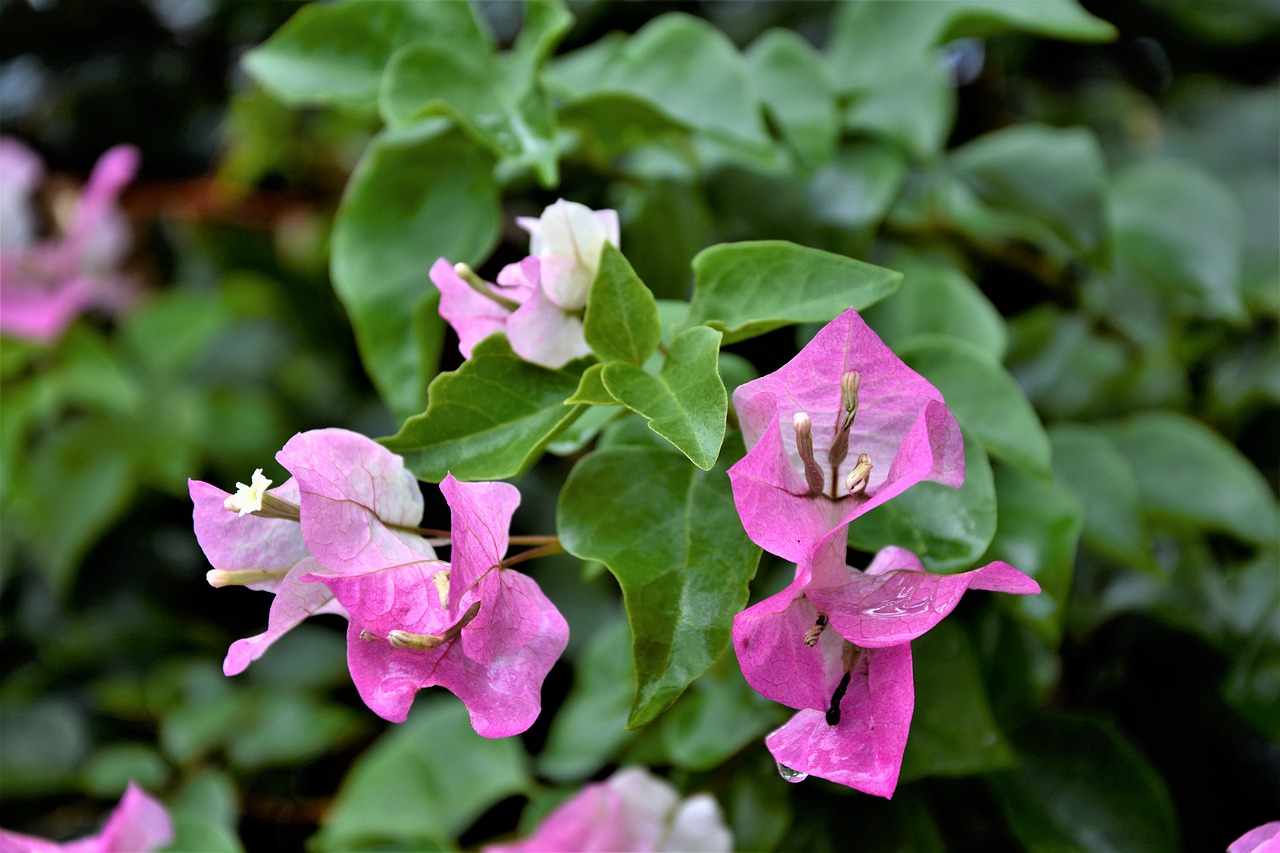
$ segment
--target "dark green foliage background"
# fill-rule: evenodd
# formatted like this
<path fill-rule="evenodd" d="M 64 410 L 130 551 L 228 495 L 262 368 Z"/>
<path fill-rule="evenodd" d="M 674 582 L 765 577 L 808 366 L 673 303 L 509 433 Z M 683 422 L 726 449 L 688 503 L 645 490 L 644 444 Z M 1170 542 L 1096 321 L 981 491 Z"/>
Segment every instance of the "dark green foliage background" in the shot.
<path fill-rule="evenodd" d="M 1280 521 L 1276 507 L 1280 425 L 1280 16 L 1265 1 L 1197 2 L 591 3 L 540 6 L 366 3 L 307 9 L 284 3 L 78 2 L 0 5 L 0 129 L 35 146 L 56 172 L 82 179 L 102 149 L 126 141 L 143 149 L 143 173 L 125 197 L 150 298 L 119 323 L 84 317 L 52 348 L 0 342 L 0 826 L 61 839 L 92 831 L 131 778 L 162 797 L 180 824 L 175 850 L 453 849 L 524 831 L 583 783 L 635 762 L 717 797 L 743 850 L 1213 850 L 1280 814 Z M 961 491 L 923 484 L 853 525 L 854 554 L 892 543 L 912 547 L 937 572 L 1004 558 L 1037 577 L 1046 593 L 1025 600 L 974 594 L 940 627 L 915 643 L 917 706 L 898 793 L 888 802 L 816 780 L 782 783 L 761 739 L 789 714 L 747 688 L 724 641 L 732 612 L 782 587 L 791 572 L 735 534 L 725 469 L 743 450 L 721 392 L 781 365 L 827 319 L 852 303 L 902 358 L 941 388 L 965 430 L 969 479 Z M 546 681 L 543 718 L 521 738 L 484 742 L 453 696 L 422 694 L 408 724 L 385 725 L 360 703 L 347 675 L 341 622 L 328 616 L 300 627 L 239 678 L 220 675 L 226 644 L 263 629 L 268 598 L 242 589 L 211 590 L 191 528 L 187 476 L 228 486 L 262 466 L 293 432 L 330 425 L 388 437 L 423 479 L 513 477 L 523 493 L 516 533 L 560 533 L 571 554 L 524 564 L 572 624 L 569 650 Z M 495 338 L 463 369 L 425 273 L 438 255 L 474 264 L 489 279 L 528 246 L 513 222 L 562 196 L 620 212 L 623 238 L 588 306 L 588 339 L 605 364 L 548 371 L 522 363 Z M 460 405 L 482 381 L 512 383 L 498 430 Z M 599 508 L 618 498 L 634 503 L 633 527 L 601 526 Z M 434 486 L 425 486 L 429 527 L 448 518 Z M 692 413 L 670 403 L 695 388 Z"/>

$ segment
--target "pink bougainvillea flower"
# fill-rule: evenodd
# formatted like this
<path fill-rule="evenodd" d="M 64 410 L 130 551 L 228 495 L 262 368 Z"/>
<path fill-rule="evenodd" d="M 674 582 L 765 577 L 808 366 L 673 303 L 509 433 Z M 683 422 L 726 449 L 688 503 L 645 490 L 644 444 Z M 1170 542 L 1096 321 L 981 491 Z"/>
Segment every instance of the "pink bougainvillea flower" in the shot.
<path fill-rule="evenodd" d="M 741 386 L 734 392 L 734 402 L 749 452 L 729 470 L 736 505 L 749 538 L 766 550 L 799 564 L 824 540 L 842 537 L 845 524 L 925 479 L 958 487 L 964 480 L 963 442 L 958 425 L 943 401 L 941 393 L 897 358 L 851 308 L 822 329 L 799 354 L 777 371 Z"/>
<path fill-rule="evenodd" d="M 903 548 L 891 547 L 881 550 L 864 572 L 844 566 L 843 542 L 833 541 L 799 566 L 794 581 L 785 589 L 737 615 L 732 638 L 745 679 L 759 694 L 799 710 L 792 720 L 766 738 L 766 744 L 790 780 L 814 775 L 876 795 L 890 797 L 896 786 L 914 705 L 910 641 L 925 633 L 952 611 L 969 588 L 1030 595 L 1041 591 L 1035 581 L 1006 563 L 996 562 L 963 574 L 937 575 L 924 572 L 919 558 Z"/>
<path fill-rule="evenodd" d="M 1257 827 L 1244 834 L 1231 843 L 1227 849 L 1227 853 L 1280 853 L 1280 821 L 1273 821 Z"/>
<path fill-rule="evenodd" d="M 732 838 L 717 802 L 708 794 L 698 794 L 682 800 L 672 784 L 640 767 L 621 769 L 606 781 L 588 785 L 544 818 L 533 836 L 519 842 L 485 846 L 484 853 L 573 853 L 591 851 L 727 851 L 732 850 Z"/>
<path fill-rule="evenodd" d="M 112 812 L 102 830 L 93 836 L 61 844 L 0 829 L 0 853 L 152 853 L 170 844 L 174 837 L 173 824 L 163 806 L 131 781 L 120 802 Z"/>
<path fill-rule="evenodd" d="M 406 559 L 435 558 L 430 544 L 415 531 L 424 510 L 418 485 L 399 457 L 367 437 L 346 430 L 332 429 L 299 433 L 277 455 L 277 460 L 295 475 L 275 490 L 259 470 L 233 495 L 200 481 L 189 481 L 196 537 L 214 569 L 207 576 L 213 586 L 239 585 L 275 593 L 265 633 L 233 642 L 222 665 L 226 675 L 238 675 L 282 636 L 309 616 L 330 613 L 350 617 L 328 588 L 302 579 L 320 568 L 318 559 L 331 566 L 378 564 L 387 566 Z"/>
<path fill-rule="evenodd" d="M 116 146 L 101 156 L 81 194 L 74 201 L 61 234 L 44 240 L 36 240 L 35 217 L 32 210 L 32 195 L 44 172 L 38 157 L 18 140 L 0 138 L 0 228 L 5 232 L 0 245 L 0 332 L 40 341 L 56 339 L 75 316 L 94 306 L 117 314 L 131 303 L 135 289 L 132 279 L 117 271 L 129 250 L 132 236 L 129 225 L 116 200 L 137 171 L 139 156 L 133 146 Z"/>
<path fill-rule="evenodd" d="M 448 475 L 440 487 L 452 511 L 450 563 L 446 563 L 423 551 L 392 562 L 328 562 L 305 578 L 327 585 L 351 614 L 348 636 L 348 664 L 361 697 L 374 712 L 395 723 L 405 720 L 416 692 L 426 687 L 443 686 L 464 701 L 476 731 L 484 737 L 504 737 L 525 731 L 539 715 L 541 683 L 568 643 L 568 624 L 531 578 L 501 564 L 508 545 L 508 525 L 520 498 L 517 489 L 505 483 L 461 483 Z"/>
<path fill-rule="evenodd" d="M 431 268 L 430 277 L 441 293 L 440 313 L 457 332 L 461 354 L 468 359 L 476 343 L 494 332 L 505 332 L 515 353 L 527 361 L 555 369 L 590 352 L 583 333 L 583 315 L 590 286 L 597 272 L 600 254 L 606 242 L 619 245 L 618 215 L 612 210 L 594 211 L 578 203 L 561 200 L 547 208 L 540 218 L 518 218 L 518 223 L 531 233 L 531 255 L 499 272 L 497 283 L 485 282 L 465 264 L 453 265 L 441 257 Z"/>

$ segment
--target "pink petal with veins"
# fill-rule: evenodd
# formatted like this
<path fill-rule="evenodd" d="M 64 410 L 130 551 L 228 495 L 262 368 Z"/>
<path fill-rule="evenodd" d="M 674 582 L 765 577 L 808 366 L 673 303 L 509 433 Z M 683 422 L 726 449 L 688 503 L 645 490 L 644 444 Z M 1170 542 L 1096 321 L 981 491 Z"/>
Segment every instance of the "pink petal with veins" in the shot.
<path fill-rule="evenodd" d="M 294 435 L 275 458 L 295 476 L 300 492 L 302 534 L 312 556 L 323 565 L 325 575 L 355 574 L 435 558 L 434 550 L 414 531 L 422 519 L 423 503 L 416 479 L 404 468 L 403 459 L 362 434 L 339 429 L 323 429 Z M 409 529 L 392 529 L 390 525 Z"/>
<path fill-rule="evenodd" d="M 459 339 L 459 349 L 464 358 L 470 358 L 474 346 L 490 334 L 505 330 L 507 319 L 511 313 L 509 309 L 477 292 L 459 276 L 447 260 L 441 258 L 434 263 L 428 274 L 440 293 L 439 313 L 453 328 Z"/>
<path fill-rule="evenodd" d="M 194 505 L 193 520 L 196 537 L 207 559 L 214 568 L 226 571 L 247 570 L 286 571 L 308 556 L 300 525 L 291 520 L 262 518 L 251 514 L 240 516 L 223 505 L 229 493 L 202 481 L 188 480 L 189 492 Z M 280 486 L 266 493 L 295 504 L 300 501 L 297 483 L 291 478 Z M 252 589 L 274 591 L 280 586 L 282 578 L 246 585 Z"/>
<path fill-rule="evenodd" d="M 591 351 L 585 340 L 582 317 L 568 313 L 555 305 L 540 288 L 507 319 L 507 332 L 513 351 L 526 361 L 553 369 L 558 369 L 574 359 L 588 356 Z"/>

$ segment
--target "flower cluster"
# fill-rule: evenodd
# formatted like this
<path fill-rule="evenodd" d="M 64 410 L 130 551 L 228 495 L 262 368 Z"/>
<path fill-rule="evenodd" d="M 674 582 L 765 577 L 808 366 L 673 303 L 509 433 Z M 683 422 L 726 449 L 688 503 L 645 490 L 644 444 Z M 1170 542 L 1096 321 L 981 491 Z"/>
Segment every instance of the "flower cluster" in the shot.
<path fill-rule="evenodd" d="M 594 211 L 578 203 L 560 200 L 545 209 L 540 219 L 521 217 L 516 222 L 531 234 L 530 255 L 499 272 L 496 283 L 486 282 L 464 264 L 453 265 L 441 257 L 430 269 L 430 278 L 440 291 L 440 314 L 454 327 L 463 357 L 468 359 L 475 344 L 494 332 L 505 332 L 515 353 L 527 361 L 554 369 L 590 353 L 583 331 L 583 317 L 589 291 L 596 274 L 604 243 L 619 245 L 619 224 L 615 210 Z"/>
<path fill-rule="evenodd" d="M 532 579 L 503 565 L 510 519 L 520 500 L 516 488 L 505 483 L 461 483 L 448 476 L 440 487 L 452 513 L 451 534 L 431 540 L 418 525 L 424 512 L 421 491 L 400 458 L 366 437 L 345 430 L 329 429 L 297 434 L 275 457 L 293 476 L 274 490 L 260 470 L 232 496 L 204 482 L 190 482 L 196 536 L 212 566 L 208 579 L 213 586 L 242 585 L 275 593 L 266 632 L 231 644 L 223 672 L 237 675 L 279 638 L 310 615 L 332 612 L 348 618 L 348 665 L 362 699 L 376 713 L 393 723 L 405 720 L 417 690 L 442 685 L 465 702 L 475 731 L 486 737 L 504 737 L 527 730 L 539 713 L 541 683 L 567 644 L 568 625 Z M 439 560 L 432 545 L 451 544 L 451 561 Z"/>
<path fill-rule="evenodd" d="M 117 146 L 102 154 L 82 192 L 76 198 L 54 201 L 53 218 L 61 226 L 56 236 L 41 240 L 33 198 L 44 177 L 44 166 L 36 153 L 14 138 L 0 136 L 0 262 L 0 333 L 43 342 L 56 339 L 76 316 L 91 307 L 118 313 L 131 303 L 135 288 L 132 280 L 118 271 L 131 246 L 131 229 L 118 204 L 118 196 L 138 170 L 139 154 L 133 146 Z"/>
<path fill-rule="evenodd" d="M 827 325 L 791 362 L 772 374 L 740 386 L 733 396 L 749 451 L 729 472 L 737 508 L 749 536 L 761 547 L 797 564 L 794 580 L 784 590 L 740 613 L 734 620 L 733 641 L 745 679 L 762 695 L 799 710 L 793 719 L 765 739 L 785 778 L 797 782 L 811 774 L 876 795 L 890 797 L 896 786 L 914 704 L 910 643 L 946 616 L 969 587 L 1024 595 L 1040 592 L 1036 582 L 1008 564 L 997 562 L 961 575 L 928 575 L 916 555 L 896 546 L 883 549 L 863 572 L 845 565 L 846 529 L 852 520 L 925 479 L 959 487 L 964 477 L 963 442 L 958 426 L 936 389 L 897 358 L 851 309 Z"/>
<path fill-rule="evenodd" d="M 112 812 L 101 831 L 95 835 L 72 842 L 61 844 L 0 829 L 0 853 L 151 853 L 167 846 L 173 841 L 174 831 L 172 822 L 162 805 L 131 782 L 120 802 Z"/>
<path fill-rule="evenodd" d="M 576 851 L 633 851 L 637 853 L 655 853 L 659 851 L 705 851 L 709 853 L 732 850 L 732 838 L 717 803 L 710 795 L 700 794 L 681 800 L 676 790 L 667 782 L 641 768 L 625 768 L 603 782 L 588 785 L 546 817 L 532 836 L 517 843 L 486 846 L 483 853 L 572 853 Z"/>

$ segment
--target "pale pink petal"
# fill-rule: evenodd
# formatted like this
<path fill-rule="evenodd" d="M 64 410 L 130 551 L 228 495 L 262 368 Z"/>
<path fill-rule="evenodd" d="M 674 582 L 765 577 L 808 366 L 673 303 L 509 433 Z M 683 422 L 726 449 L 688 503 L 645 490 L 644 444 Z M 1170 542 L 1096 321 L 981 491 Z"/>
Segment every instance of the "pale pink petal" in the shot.
<path fill-rule="evenodd" d="M 280 583 L 270 609 L 267 629 L 264 633 L 232 643 L 224 659 L 223 670 L 225 675 L 234 676 L 244 671 L 252 661 L 259 659 L 272 644 L 310 616 L 330 613 L 349 618 L 346 611 L 328 588 L 321 584 L 308 582 L 306 578 L 319 566 L 312 558 L 305 558 L 289 570 Z"/>
<path fill-rule="evenodd" d="M 71 846 L 60 844 L 33 836 L 0 829 L 0 853 L 66 853 Z M 86 853 L 92 853 L 96 848 L 81 848 Z"/>
<path fill-rule="evenodd" d="M 1018 594 L 1037 594 L 1041 589 L 1034 580 L 1007 563 L 995 562 L 965 573 L 950 575 L 937 575 L 924 572 L 918 558 L 903 548 L 887 548 L 880 552 L 865 573 L 846 567 L 841 585 L 810 585 L 806 592 L 813 605 L 827 614 L 832 629 L 854 644 L 864 648 L 878 648 L 905 643 L 922 635 L 951 613 L 965 592 L 971 588 Z"/>
<path fill-rule="evenodd" d="M 532 837 L 507 844 L 487 845 L 482 848 L 483 853 L 591 853 L 595 851 L 622 851 L 639 849 L 626 846 L 621 819 L 622 801 L 617 792 L 603 782 L 588 785 L 545 817 Z"/>
<path fill-rule="evenodd" d="M 324 566 L 324 575 L 353 574 L 435 558 L 434 551 L 421 536 L 412 531 L 422 522 L 423 502 L 415 477 L 405 469 L 402 458 L 361 434 L 339 429 L 325 429 L 296 434 L 275 457 L 296 478 L 300 492 L 302 534 L 311 554 Z"/>
<path fill-rule="evenodd" d="M 72 320 L 92 305 L 94 301 L 93 282 L 88 278 L 72 278 L 65 283 L 51 286 L 42 282 L 24 278 L 20 269 L 25 259 L 7 254 L 0 260 L 0 332 L 16 337 L 42 342 L 49 342 L 59 337 Z"/>
<path fill-rule="evenodd" d="M 205 482 L 188 480 L 189 492 L 193 502 L 193 520 L 196 537 L 209 563 L 217 569 L 227 571 L 287 571 L 308 556 L 300 524 L 291 520 L 262 518 L 251 514 L 240 516 L 223 505 L 229 494 Z M 299 503 L 299 491 L 294 479 L 290 478 L 280 486 L 266 493 L 295 504 Z M 281 584 L 282 578 L 247 584 L 252 589 L 275 591 Z"/>
<path fill-rule="evenodd" d="M 531 254 L 520 261 L 506 265 L 497 276 L 495 292 L 504 297 L 522 303 L 532 295 L 537 288 L 540 280 L 540 260 Z"/>
<path fill-rule="evenodd" d="M 516 222 L 531 233 L 530 253 L 542 261 L 541 281 L 543 290 L 551 302 L 566 311 L 576 311 L 585 307 L 590 287 L 598 268 L 600 255 L 606 241 L 617 245 L 616 217 L 603 216 L 583 205 L 561 199 L 546 208 L 539 219 L 518 218 Z"/>
<path fill-rule="evenodd" d="M 565 312 L 549 299 L 544 291 L 539 289 L 522 304 L 507 320 L 507 332 L 513 351 L 526 361 L 554 369 L 562 367 L 570 361 L 590 354 L 591 350 L 585 340 L 582 317 Z"/>
<path fill-rule="evenodd" d="M 766 745 L 777 761 L 792 770 L 826 779 L 876 796 L 891 797 L 896 787 L 914 706 L 914 689 L 909 644 L 868 650 L 861 655 L 840 705 L 840 719 L 836 726 L 828 725 L 826 710 L 810 708 L 800 711 L 786 724 L 766 737 Z"/>
<path fill-rule="evenodd" d="M 705 853 L 729 853 L 733 848 L 733 836 L 725 823 L 723 813 L 715 799 L 710 794 L 697 794 L 684 800 L 671 820 L 668 834 L 658 849 L 672 853 L 682 853 L 686 851 L 701 851 Z"/>
<path fill-rule="evenodd" d="M 510 310 L 477 292 L 460 277 L 448 261 L 442 258 L 434 263 L 429 274 L 440 293 L 439 313 L 453 328 L 459 339 L 459 349 L 464 358 L 470 358 L 474 346 L 489 335 L 505 329 Z"/>
<path fill-rule="evenodd" d="M 1231 843 L 1227 849 L 1227 853 L 1280 853 L 1280 821 L 1273 821 L 1254 828 Z"/>
<path fill-rule="evenodd" d="M 793 708 L 825 708 L 830 698 L 832 686 L 840 677 L 840 638 L 832 631 L 824 631 L 817 646 L 810 647 L 804 643 L 805 634 L 815 624 L 818 610 L 804 594 L 810 578 L 807 569 L 799 568 L 793 582 L 782 591 L 739 613 L 734 620 L 732 632 L 734 646 L 744 678 L 752 688 L 767 698 Z"/>
<path fill-rule="evenodd" d="M 32 208 L 32 196 L 44 178 L 44 168 L 40 157 L 24 143 L 14 137 L 0 136 L 0 249 L 9 251 L 18 249 L 31 243 L 35 239 L 37 225 Z"/>

